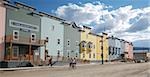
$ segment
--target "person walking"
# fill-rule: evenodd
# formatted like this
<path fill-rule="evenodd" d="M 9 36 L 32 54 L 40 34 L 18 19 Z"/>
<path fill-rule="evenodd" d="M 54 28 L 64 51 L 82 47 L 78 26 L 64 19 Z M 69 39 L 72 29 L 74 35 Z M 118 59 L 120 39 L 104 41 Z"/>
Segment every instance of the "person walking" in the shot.
<path fill-rule="evenodd" d="M 72 67 L 73 61 L 72 57 L 71 59 L 70 57 L 69 63 L 69 67 Z"/>
<path fill-rule="evenodd" d="M 52 55 L 49 60 L 49 64 L 52 68 Z"/>
<path fill-rule="evenodd" d="M 74 58 L 72 62 L 72 68 L 76 68 L 76 58 Z"/>

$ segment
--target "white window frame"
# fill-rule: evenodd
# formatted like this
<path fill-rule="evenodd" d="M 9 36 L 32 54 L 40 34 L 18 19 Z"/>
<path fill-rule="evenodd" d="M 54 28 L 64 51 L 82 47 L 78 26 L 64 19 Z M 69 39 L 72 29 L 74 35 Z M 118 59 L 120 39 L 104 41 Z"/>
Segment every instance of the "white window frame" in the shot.
<path fill-rule="evenodd" d="M 81 45 L 83 48 L 86 47 L 86 43 L 82 42 Z"/>
<path fill-rule="evenodd" d="M 36 42 L 36 35 L 35 33 L 31 33 L 31 42 Z M 32 35 L 34 35 L 35 37 L 34 36 L 35 39 L 33 41 L 32 39 Z"/>
<path fill-rule="evenodd" d="M 19 40 L 19 32 L 18 30 L 13 30 L 13 40 Z M 16 31 L 18 34 L 17 36 L 18 38 L 15 38 L 16 35 L 15 34 Z"/>
<path fill-rule="evenodd" d="M 67 39 L 67 47 L 70 47 L 70 42 L 71 42 L 70 39 Z M 69 43 L 68 42 L 69 41 Z M 68 44 L 69 44 L 69 45 Z"/>
<path fill-rule="evenodd" d="M 60 45 L 61 44 L 61 40 L 59 39 L 57 39 L 57 44 Z"/>

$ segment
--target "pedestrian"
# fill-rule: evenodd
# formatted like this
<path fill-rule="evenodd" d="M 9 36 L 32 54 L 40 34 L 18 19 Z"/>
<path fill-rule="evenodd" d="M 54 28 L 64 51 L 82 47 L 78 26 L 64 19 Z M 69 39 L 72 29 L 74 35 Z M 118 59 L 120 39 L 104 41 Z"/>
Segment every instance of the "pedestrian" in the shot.
<path fill-rule="evenodd" d="M 73 66 L 73 68 L 76 68 L 76 58 L 74 58 L 72 62 Z"/>
<path fill-rule="evenodd" d="M 72 64 L 73 60 L 74 59 L 70 58 L 69 63 L 69 67 L 72 67 Z"/>
<path fill-rule="evenodd" d="M 52 68 L 52 55 L 49 60 L 49 64 Z"/>

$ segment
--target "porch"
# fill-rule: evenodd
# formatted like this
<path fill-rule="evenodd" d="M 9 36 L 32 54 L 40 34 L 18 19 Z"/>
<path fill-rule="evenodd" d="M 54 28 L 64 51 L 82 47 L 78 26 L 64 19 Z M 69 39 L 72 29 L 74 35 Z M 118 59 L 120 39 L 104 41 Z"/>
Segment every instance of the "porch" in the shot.
<path fill-rule="evenodd" d="M 15 63 L 17 66 L 19 62 L 29 62 L 34 65 L 38 65 L 40 62 L 40 51 L 39 47 L 44 46 L 44 40 L 37 39 L 33 40 L 31 38 L 23 37 L 19 36 L 19 39 L 18 40 L 14 39 L 13 40 L 13 36 L 11 35 L 9 35 L 4 38 L 6 38 L 5 41 L 5 54 L 4 61 L 7 62 Z"/>

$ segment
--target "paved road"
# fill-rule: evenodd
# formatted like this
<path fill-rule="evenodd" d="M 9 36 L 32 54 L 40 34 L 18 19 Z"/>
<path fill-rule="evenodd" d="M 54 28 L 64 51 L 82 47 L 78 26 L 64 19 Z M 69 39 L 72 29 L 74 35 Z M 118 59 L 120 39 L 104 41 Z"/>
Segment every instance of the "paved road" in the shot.
<path fill-rule="evenodd" d="M 0 77 L 150 77 L 150 63 L 138 63 L 136 64 L 112 64 L 98 65 L 98 64 L 96 65 L 92 65 L 78 66 L 76 70 L 75 68 L 74 70 L 67 67 L 48 68 L 32 70 L 28 70 L 12 71 L 0 71 Z"/>

